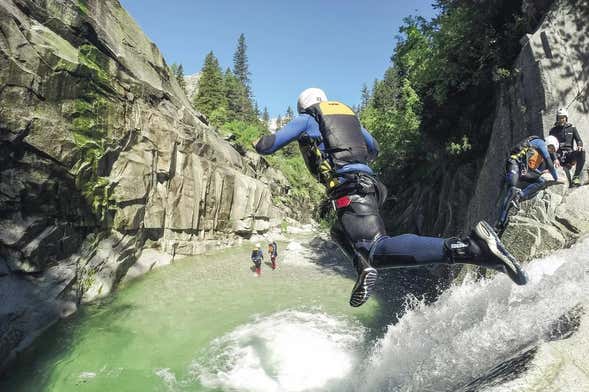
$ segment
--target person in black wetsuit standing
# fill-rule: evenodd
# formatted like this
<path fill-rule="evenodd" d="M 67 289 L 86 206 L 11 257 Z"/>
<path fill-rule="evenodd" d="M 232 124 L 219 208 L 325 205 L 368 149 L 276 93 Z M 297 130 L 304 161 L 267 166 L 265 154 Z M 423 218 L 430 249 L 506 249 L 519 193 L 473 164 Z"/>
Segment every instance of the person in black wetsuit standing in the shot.
<path fill-rule="evenodd" d="M 568 111 L 564 108 L 560 108 L 557 112 L 555 126 L 550 130 L 549 134 L 556 137 L 558 139 L 560 146 L 557 152 L 558 161 L 566 170 L 570 170 L 575 165 L 575 171 L 570 184 L 571 187 L 581 186 L 582 180 L 582 171 L 585 164 L 586 153 L 583 146 L 583 142 L 576 128 L 568 122 Z"/>

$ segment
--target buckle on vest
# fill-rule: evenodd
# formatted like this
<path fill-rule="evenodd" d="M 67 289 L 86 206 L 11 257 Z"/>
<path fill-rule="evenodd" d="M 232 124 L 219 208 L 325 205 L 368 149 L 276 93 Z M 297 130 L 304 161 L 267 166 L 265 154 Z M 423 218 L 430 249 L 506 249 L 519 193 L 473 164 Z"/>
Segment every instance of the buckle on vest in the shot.
<path fill-rule="evenodd" d="M 352 202 L 349 196 L 344 196 L 335 200 L 335 203 L 336 209 L 340 209 L 343 208 L 348 207 L 351 203 Z"/>

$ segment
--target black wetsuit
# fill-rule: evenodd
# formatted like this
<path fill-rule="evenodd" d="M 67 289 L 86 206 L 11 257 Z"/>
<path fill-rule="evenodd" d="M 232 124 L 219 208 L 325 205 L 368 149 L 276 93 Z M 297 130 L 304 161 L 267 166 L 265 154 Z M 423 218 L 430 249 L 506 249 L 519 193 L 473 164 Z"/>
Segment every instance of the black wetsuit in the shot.
<path fill-rule="evenodd" d="M 355 260 L 357 250 L 367 259 L 371 257 L 374 268 L 388 268 L 413 267 L 430 264 L 454 262 L 446 247 L 444 238 L 419 236 L 410 234 L 391 237 L 386 235 L 384 223 L 379 211 L 386 198 L 386 187 L 376 179 L 366 161 L 357 160 L 354 162 L 337 168 L 336 172 L 340 185 L 329 191 L 329 199 L 336 208 L 337 220 L 331 231 L 333 239 Z M 321 140 L 320 126 L 313 116 L 303 114 L 296 117 L 284 127 L 272 135 L 263 137 L 255 147 L 259 154 L 271 154 L 291 142 L 312 139 Z M 370 153 L 374 158 L 378 153 L 378 144 L 366 130 L 361 129 Z M 342 197 L 349 197 L 349 205 L 345 205 Z M 318 147 L 323 150 L 325 146 L 321 142 Z"/>
<path fill-rule="evenodd" d="M 576 128 L 570 124 L 566 124 L 563 126 L 556 124 L 550 131 L 550 135 L 555 136 L 558 140 L 560 145 L 557 154 L 559 160 L 563 167 L 570 168 L 574 165 L 576 165 L 575 170 L 574 177 L 579 177 L 584 167 L 586 156 L 584 150 L 574 150 L 574 143 L 576 143 L 577 147 L 583 147 L 583 143 Z"/>
<path fill-rule="evenodd" d="M 259 154 L 271 154 L 293 141 L 297 141 L 308 169 L 326 188 L 329 203 L 334 207 L 337 218 L 331 229 L 332 237 L 354 262 L 358 275 L 350 300 L 350 306 L 359 306 L 366 302 L 375 283 L 377 269 L 415 267 L 433 264 L 465 263 L 496 269 L 506 273 L 518 284 L 525 284 L 527 278 L 513 257 L 503 247 L 495 245 L 498 240 L 490 226 L 485 222 L 478 222 L 470 236 L 448 238 L 428 237 L 411 234 L 388 236 L 379 210 L 386 199 L 387 191 L 385 186 L 377 180 L 368 164 L 378 153 L 378 143 L 361 125 L 351 108 L 337 102 L 320 102 L 307 109 L 274 134 L 262 137 L 254 147 Z"/>

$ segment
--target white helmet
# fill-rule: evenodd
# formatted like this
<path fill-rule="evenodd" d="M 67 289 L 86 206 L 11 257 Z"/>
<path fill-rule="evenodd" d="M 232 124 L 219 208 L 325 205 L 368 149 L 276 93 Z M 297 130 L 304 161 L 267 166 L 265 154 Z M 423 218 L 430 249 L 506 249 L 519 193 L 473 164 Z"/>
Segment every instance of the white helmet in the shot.
<path fill-rule="evenodd" d="M 324 91 L 318 88 L 308 88 L 299 95 L 297 103 L 297 107 L 298 113 L 302 113 L 306 109 L 315 104 L 319 102 L 327 101 L 327 97 Z"/>
<path fill-rule="evenodd" d="M 545 138 L 545 142 L 547 146 L 553 145 L 555 149 L 555 151 L 558 151 L 559 147 L 559 143 L 558 139 L 554 136 L 550 135 Z"/>
<path fill-rule="evenodd" d="M 260 247 L 261 249 L 261 244 L 260 243 L 256 243 L 255 246 L 255 248 L 259 249 Z"/>
<path fill-rule="evenodd" d="M 567 117 L 568 120 L 569 115 L 567 109 L 565 108 L 558 108 L 556 116 L 558 120 L 558 117 Z"/>

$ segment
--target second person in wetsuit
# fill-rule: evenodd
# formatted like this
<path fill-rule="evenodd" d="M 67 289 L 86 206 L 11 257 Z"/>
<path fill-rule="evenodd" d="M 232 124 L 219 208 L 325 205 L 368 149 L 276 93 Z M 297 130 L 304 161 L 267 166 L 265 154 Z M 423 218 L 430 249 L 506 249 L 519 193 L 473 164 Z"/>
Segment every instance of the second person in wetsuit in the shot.
<path fill-rule="evenodd" d="M 500 237 L 507 226 L 510 215 L 514 210 L 519 211 L 519 202 L 531 199 L 545 186 L 546 181 L 542 177 L 542 173 L 549 172 L 555 181 L 558 181 L 558 176 L 552 159 L 559 147 L 559 141 L 553 136 L 549 136 L 544 140 L 537 136 L 529 136 L 514 146 L 506 163 L 506 169 L 504 195 L 499 207 L 498 219 L 494 229 Z"/>

